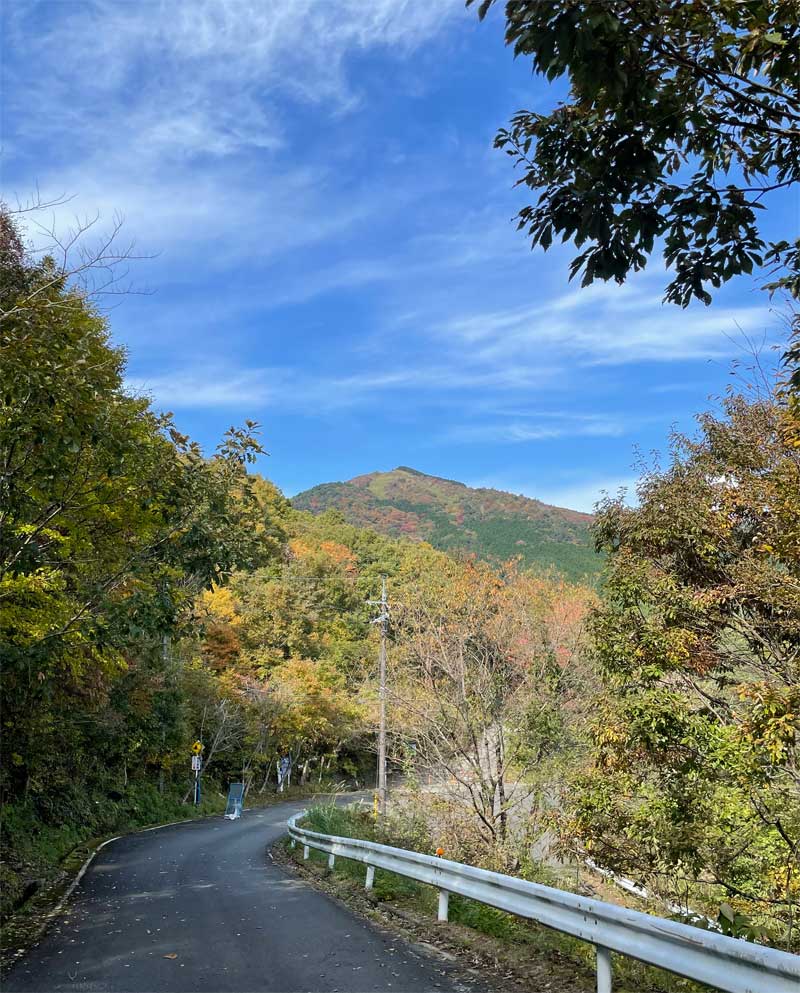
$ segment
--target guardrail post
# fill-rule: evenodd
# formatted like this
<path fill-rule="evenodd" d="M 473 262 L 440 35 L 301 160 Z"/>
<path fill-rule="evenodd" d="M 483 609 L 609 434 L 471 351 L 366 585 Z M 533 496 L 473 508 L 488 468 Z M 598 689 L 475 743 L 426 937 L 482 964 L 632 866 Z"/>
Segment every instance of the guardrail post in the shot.
<path fill-rule="evenodd" d="M 612 993 L 612 971 L 611 952 L 603 946 L 597 945 L 596 950 L 597 992 L 598 993 Z"/>
<path fill-rule="evenodd" d="M 374 882 L 375 868 L 372 866 L 367 866 L 366 875 L 365 889 L 370 891 L 373 887 Z"/>
<path fill-rule="evenodd" d="M 444 890 L 439 890 L 438 907 L 438 921 L 443 922 L 448 921 L 449 899 L 449 893 Z"/>
<path fill-rule="evenodd" d="M 309 858 L 309 846 L 304 844 L 303 849 L 303 856 L 304 860 L 308 860 Z"/>
<path fill-rule="evenodd" d="M 291 846 L 293 849 L 296 848 L 296 839 L 292 838 L 291 841 Z"/>
<path fill-rule="evenodd" d="M 328 859 L 328 868 L 332 870 L 334 867 L 335 861 L 335 857 L 334 853 L 330 853 Z"/>

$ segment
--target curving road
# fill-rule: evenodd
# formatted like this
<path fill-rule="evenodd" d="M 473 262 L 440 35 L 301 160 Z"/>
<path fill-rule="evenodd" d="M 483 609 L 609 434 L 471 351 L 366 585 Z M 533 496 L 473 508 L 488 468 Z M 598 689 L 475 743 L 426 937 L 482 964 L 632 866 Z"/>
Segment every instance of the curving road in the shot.
<path fill-rule="evenodd" d="M 233 822 L 217 817 L 127 836 L 112 842 L 99 852 L 64 912 L 55 921 L 41 942 L 16 964 L 3 983 L 4 993 L 114 991 L 164 993 L 270 991 L 393 991 L 453 993 L 475 988 L 473 977 L 465 981 L 450 964 L 379 929 L 270 861 L 266 848 L 284 833 L 286 819 L 304 806 L 296 803 L 246 811 L 242 819 Z"/>

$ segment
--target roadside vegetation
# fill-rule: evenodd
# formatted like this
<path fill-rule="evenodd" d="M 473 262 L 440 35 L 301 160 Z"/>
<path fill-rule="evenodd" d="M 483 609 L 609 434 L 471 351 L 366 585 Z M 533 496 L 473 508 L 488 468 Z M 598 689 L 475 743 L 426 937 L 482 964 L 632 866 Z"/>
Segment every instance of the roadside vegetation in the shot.
<path fill-rule="evenodd" d="M 529 612 L 540 640 L 573 638 L 556 630 L 567 602 L 580 614 L 589 592 L 553 576 L 531 577 L 511 565 L 501 572 L 474 560 L 457 561 L 427 545 L 393 540 L 347 525 L 336 511 L 316 517 L 295 511 L 272 484 L 246 469 L 261 448 L 254 423 L 230 431 L 209 458 L 164 415 L 124 389 L 125 354 L 110 343 L 108 326 L 87 292 L 69 284 L 53 260 L 29 257 L 13 216 L 3 216 L 2 420 L 0 438 L 4 461 L 0 549 L 0 594 L 3 667 L 2 875 L 5 913 L 57 872 L 60 858 L 89 838 L 174 818 L 190 811 L 189 745 L 198 737 L 204 742 L 204 811 L 216 810 L 229 781 L 243 781 L 252 802 L 276 794 L 278 760 L 291 759 L 291 786 L 311 789 L 333 780 L 359 786 L 373 783 L 377 694 L 375 635 L 367 602 L 387 574 L 400 611 L 446 595 L 454 608 L 485 593 L 487 610 L 498 615 L 505 590 L 520 603 L 526 587 L 535 599 Z M 398 770 L 410 761 L 409 740 L 394 736 L 391 755 Z"/>
<path fill-rule="evenodd" d="M 450 895 L 448 923 L 437 923 L 437 889 L 377 868 L 372 891 L 364 892 L 365 867 L 360 863 L 337 857 L 333 871 L 327 867 L 327 854 L 311 849 L 306 862 L 300 846 L 292 850 L 287 839 L 284 853 L 298 869 L 309 873 L 314 881 L 364 913 L 374 906 L 395 926 L 409 928 L 414 936 L 472 956 L 517 983 L 573 993 L 594 991 L 596 982 L 593 946 L 551 929 L 454 894 Z M 319 832 L 369 840 L 433 854 L 442 850 L 446 858 L 457 857 L 443 846 L 442 834 L 429 835 L 422 807 L 405 799 L 385 818 L 377 821 L 367 806 L 354 804 L 348 807 L 325 804 L 311 807 L 302 825 Z M 578 865 L 549 866 L 529 859 L 515 871 L 520 878 L 619 903 L 620 891 Z M 632 993 L 701 993 L 709 988 L 620 956 L 614 957 L 615 988 Z M 626 903 L 638 909 L 647 909 L 629 898 Z M 451 839 L 457 850 L 457 839 Z"/>
<path fill-rule="evenodd" d="M 229 782 L 244 782 L 251 802 L 277 795 L 279 764 L 288 762 L 295 791 L 330 782 L 372 788 L 378 723 L 377 634 L 370 605 L 387 576 L 391 603 L 388 702 L 390 770 L 402 787 L 382 820 L 354 811 L 316 810 L 314 823 L 426 851 L 441 847 L 451 858 L 564 886 L 600 886 L 585 870 L 586 858 L 647 888 L 652 912 L 702 919 L 736 937 L 800 951 L 800 322 L 797 314 L 799 242 L 767 241 L 757 226 L 762 197 L 798 179 L 797 12 L 792 3 L 532 2 L 507 6 L 508 41 L 547 78 L 569 77 L 571 96 L 549 116 L 521 111 L 498 137 L 537 200 L 520 212 L 520 227 L 544 249 L 558 236 L 580 247 L 572 274 L 621 282 L 662 248 L 672 268 L 665 294 L 672 303 L 706 302 L 725 280 L 759 269 L 786 309 L 787 331 L 778 362 L 740 371 L 690 437 L 676 436 L 662 462 L 642 466 L 634 505 L 614 497 L 601 504 L 592 531 L 604 575 L 589 586 L 515 556 L 503 563 L 353 526 L 335 509 L 316 515 L 298 510 L 251 467 L 265 454 L 256 422 L 228 429 L 213 452 L 203 452 L 175 422 L 125 385 L 126 360 L 91 289 L 119 259 L 105 243 L 87 250 L 79 232 L 66 241 L 83 262 L 30 251 L 20 217 L 0 209 L 0 656 L 2 660 L 2 881 L 6 913 L 50 875 L 69 851 L 92 837 L 189 814 L 191 742 L 204 742 L 204 811 L 217 811 Z M 515 942 L 562 941 L 504 916 L 454 900 L 453 918 Z M 384 876 L 375 893 L 428 906 L 429 894 Z M 587 955 L 563 939 L 564 955 Z M 651 979 L 630 973 L 634 989 Z"/>
<path fill-rule="evenodd" d="M 29 259 L 10 217 L 6 215 L 2 387 L 3 508 L 0 533 L 3 660 L 3 884 L 7 911 L 51 873 L 69 849 L 92 836 L 176 817 L 190 797 L 189 746 L 196 737 L 205 743 L 203 779 L 211 811 L 231 781 L 245 782 L 251 800 L 276 794 L 279 760 L 290 759 L 292 786 L 310 788 L 329 781 L 372 787 L 378 717 L 377 638 L 370 605 L 385 574 L 390 590 L 389 760 L 393 774 L 425 799 L 408 822 L 462 861 L 510 872 L 547 871 L 590 858 L 646 887 L 660 904 L 707 916 L 731 934 L 795 948 L 800 825 L 797 732 L 800 625 L 800 433 L 791 352 L 784 376 L 732 391 L 717 411 L 701 417 L 696 438 L 676 438 L 668 465 L 643 470 L 636 509 L 614 498 L 600 508 L 593 534 L 608 563 L 599 591 L 510 560 L 500 566 L 350 526 L 336 510 L 315 516 L 295 510 L 273 485 L 247 468 L 261 448 L 254 423 L 230 431 L 210 457 L 123 385 L 125 355 L 110 343 L 107 323 L 86 294 L 65 284 L 49 262 Z"/>

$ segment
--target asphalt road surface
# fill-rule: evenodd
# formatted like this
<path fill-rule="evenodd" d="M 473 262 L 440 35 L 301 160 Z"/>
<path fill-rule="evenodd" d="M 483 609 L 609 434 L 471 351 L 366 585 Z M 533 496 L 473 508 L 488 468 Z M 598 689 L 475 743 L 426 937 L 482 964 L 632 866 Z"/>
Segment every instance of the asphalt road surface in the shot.
<path fill-rule="evenodd" d="M 157 993 L 275 991 L 399 991 L 443 993 L 477 989 L 473 976 L 468 987 L 451 964 L 378 928 L 271 862 L 265 849 L 283 834 L 287 817 L 304 807 L 300 802 L 246 811 L 240 820 L 230 821 L 217 817 L 119 838 L 100 851 L 62 914 L 57 917 L 42 941 L 14 966 L 2 985 L 4 993 L 35 991 L 121 991 Z"/>

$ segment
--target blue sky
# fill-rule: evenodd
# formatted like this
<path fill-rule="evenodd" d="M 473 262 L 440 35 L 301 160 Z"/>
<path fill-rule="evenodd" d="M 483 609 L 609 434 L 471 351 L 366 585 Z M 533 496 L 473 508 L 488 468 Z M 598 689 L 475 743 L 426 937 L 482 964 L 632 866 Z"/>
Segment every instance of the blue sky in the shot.
<path fill-rule="evenodd" d="M 518 108 L 546 109 L 560 94 L 504 49 L 499 15 L 482 24 L 459 0 L 195 0 L 19 3 L 6 5 L 4 24 L 3 193 L 9 199 L 68 194 L 74 198 L 50 212 L 61 229 L 99 211 L 101 228 L 121 212 L 126 236 L 154 258 L 134 264 L 132 279 L 147 294 L 111 298 L 113 337 L 130 348 L 129 383 L 175 413 L 178 425 L 210 449 L 228 425 L 252 418 L 261 422 L 269 455 L 258 467 L 290 495 L 313 484 L 404 464 L 475 485 L 490 485 L 586 510 L 602 491 L 632 482 L 636 451 L 663 450 L 671 427 L 692 430 L 693 416 L 729 383 L 731 360 L 746 358 L 746 342 L 779 339 L 782 319 L 752 279 L 729 284 L 710 306 L 683 311 L 660 303 L 665 280 L 660 261 L 622 287 L 600 283 L 585 291 L 567 281 L 569 246 L 533 253 L 510 219 L 523 202 L 507 157 L 491 148 L 494 132 Z M 766 221 L 777 230 L 798 207 L 794 197 L 772 205 Z"/>

